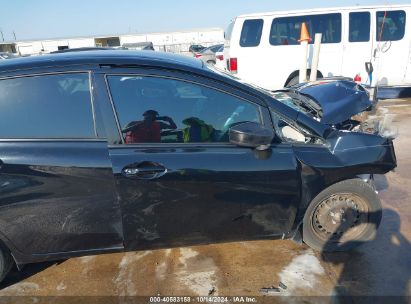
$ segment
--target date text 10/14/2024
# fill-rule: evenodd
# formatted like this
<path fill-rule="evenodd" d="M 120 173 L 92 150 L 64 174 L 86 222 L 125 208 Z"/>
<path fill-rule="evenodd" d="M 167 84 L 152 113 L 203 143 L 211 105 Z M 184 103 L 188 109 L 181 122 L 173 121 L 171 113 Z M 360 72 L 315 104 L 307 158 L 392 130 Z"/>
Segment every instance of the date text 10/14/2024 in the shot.
<path fill-rule="evenodd" d="M 257 298 L 253 297 L 246 297 L 240 296 L 228 297 L 208 296 L 200 297 L 202 296 L 192 297 L 174 297 L 159 296 L 155 297 L 150 297 L 148 302 L 149 304 L 162 303 L 258 303 Z"/>

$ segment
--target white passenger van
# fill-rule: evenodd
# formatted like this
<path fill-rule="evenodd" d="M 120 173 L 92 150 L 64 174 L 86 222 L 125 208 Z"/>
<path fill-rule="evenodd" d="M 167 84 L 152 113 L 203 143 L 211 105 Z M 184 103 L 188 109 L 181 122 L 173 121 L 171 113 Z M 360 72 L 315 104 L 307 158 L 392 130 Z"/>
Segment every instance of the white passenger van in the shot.
<path fill-rule="evenodd" d="M 310 35 L 313 40 L 316 33 L 323 33 L 318 73 L 318 77 L 327 77 L 342 76 L 354 78 L 359 74 L 363 83 L 373 86 L 411 86 L 411 5 L 362 6 L 278 12 L 244 15 L 237 17 L 227 29 L 224 56 L 226 60 L 227 69 L 245 81 L 249 82 L 269 90 L 277 89 L 297 83 L 298 79 L 302 53 L 299 41 L 302 22 L 306 22 Z M 310 72 L 314 40 L 309 44 L 308 73 Z M 366 63 L 372 63 L 373 74 L 369 74 L 366 70 Z"/>

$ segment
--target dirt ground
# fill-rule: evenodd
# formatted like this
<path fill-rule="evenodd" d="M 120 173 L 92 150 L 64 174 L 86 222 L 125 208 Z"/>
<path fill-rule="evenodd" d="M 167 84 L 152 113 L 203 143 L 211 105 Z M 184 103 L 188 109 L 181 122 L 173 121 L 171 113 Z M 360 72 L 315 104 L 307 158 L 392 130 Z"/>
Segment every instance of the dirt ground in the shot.
<path fill-rule="evenodd" d="M 278 286 L 281 281 L 287 288 L 280 291 L 279 295 L 329 296 L 338 293 L 354 295 L 393 296 L 411 296 L 411 136 L 411 100 L 384 101 L 380 106 L 380 111 L 396 114 L 394 122 L 400 132 L 395 144 L 398 160 L 398 168 L 386 176 L 377 176 L 377 182 L 384 209 L 383 221 L 376 240 L 365 244 L 355 251 L 348 253 L 326 254 L 317 253 L 304 245 L 300 246 L 290 241 L 270 241 L 244 242 L 196 247 L 86 257 L 73 259 L 58 263 L 49 263 L 26 266 L 22 272 L 13 271 L 9 277 L 1 286 L 0 296 L 133 296 L 137 295 L 148 296 L 160 295 L 175 296 L 217 295 L 222 296 L 259 296 L 261 287 Z"/>

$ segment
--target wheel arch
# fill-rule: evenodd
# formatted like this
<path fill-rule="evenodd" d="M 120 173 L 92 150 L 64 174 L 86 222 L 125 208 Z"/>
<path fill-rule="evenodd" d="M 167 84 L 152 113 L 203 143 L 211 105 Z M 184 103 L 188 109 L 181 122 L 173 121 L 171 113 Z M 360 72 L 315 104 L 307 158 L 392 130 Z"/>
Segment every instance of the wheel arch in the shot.
<path fill-rule="evenodd" d="M 284 87 L 288 87 L 287 86 L 291 80 L 295 77 L 299 76 L 299 70 L 296 70 L 291 73 L 290 74 L 285 82 Z M 319 70 L 317 70 L 317 78 L 323 78 L 323 75 L 321 71 Z M 307 74 L 310 75 L 311 73 L 311 69 L 307 69 Z"/>
<path fill-rule="evenodd" d="M 8 252 L 11 256 L 14 262 L 20 271 L 22 265 L 24 264 L 23 259 L 24 261 L 24 254 L 19 251 L 14 245 L 6 236 L 3 232 L 4 231 L 0 231 L 0 247 Z"/>

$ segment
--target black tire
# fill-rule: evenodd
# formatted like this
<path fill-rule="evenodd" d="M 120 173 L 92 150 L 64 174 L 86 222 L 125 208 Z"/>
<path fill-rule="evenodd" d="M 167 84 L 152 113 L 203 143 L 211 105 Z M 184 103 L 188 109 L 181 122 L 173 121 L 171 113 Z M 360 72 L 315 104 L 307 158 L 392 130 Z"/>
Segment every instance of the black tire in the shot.
<path fill-rule="evenodd" d="M 347 251 L 375 238 L 382 216 L 382 207 L 379 199 L 373 187 L 359 179 L 351 179 L 340 182 L 329 187 L 315 197 L 307 209 L 305 215 L 303 222 L 303 239 L 306 244 L 315 250 L 324 252 Z M 326 227 L 320 226 L 325 222 L 331 226 L 336 227 L 336 231 L 327 230 Z M 340 206 L 348 206 L 344 213 L 332 213 L 336 210 L 342 210 Z M 340 225 L 334 222 L 336 214 Z M 357 203 L 360 205 L 363 210 L 358 210 Z M 345 231 L 342 227 L 345 225 L 349 227 Z M 331 223 L 328 219 L 332 219 Z"/>
<path fill-rule="evenodd" d="M 7 249 L 3 244 L 0 244 L 0 282 L 2 282 L 5 278 L 12 268 L 14 264 L 14 262 L 13 258 L 10 253 Z"/>
<path fill-rule="evenodd" d="M 297 75 L 292 78 L 286 83 L 285 87 L 290 87 L 295 85 L 299 83 L 299 72 Z M 319 72 L 317 72 L 317 79 L 319 79 L 323 78 L 323 75 Z M 307 71 L 307 79 L 311 78 L 310 77 L 311 71 Z"/>
<path fill-rule="evenodd" d="M 286 87 L 290 87 L 295 85 L 299 83 L 299 75 L 297 75 L 287 82 Z"/>

